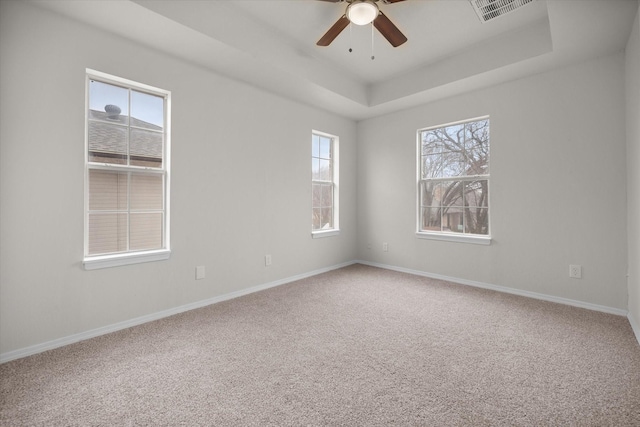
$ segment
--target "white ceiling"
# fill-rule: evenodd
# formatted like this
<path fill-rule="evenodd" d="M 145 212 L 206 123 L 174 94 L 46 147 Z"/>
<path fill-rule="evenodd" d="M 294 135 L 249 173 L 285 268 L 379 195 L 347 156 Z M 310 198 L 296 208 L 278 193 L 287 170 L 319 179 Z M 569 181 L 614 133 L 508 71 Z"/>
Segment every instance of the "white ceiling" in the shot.
<path fill-rule="evenodd" d="M 409 0 L 393 4 L 378 3 L 380 8 L 409 39 L 404 45 L 394 48 L 371 26 L 349 26 L 327 47 L 318 47 L 315 43 L 344 12 L 347 4 L 308 0 L 32 0 L 37 4 L 187 60 L 266 90 L 358 120 L 392 112 L 451 95 L 492 85 L 624 49 L 638 5 L 638 0 L 536 0 L 511 13 L 485 23 L 480 21 L 468 0 Z"/>

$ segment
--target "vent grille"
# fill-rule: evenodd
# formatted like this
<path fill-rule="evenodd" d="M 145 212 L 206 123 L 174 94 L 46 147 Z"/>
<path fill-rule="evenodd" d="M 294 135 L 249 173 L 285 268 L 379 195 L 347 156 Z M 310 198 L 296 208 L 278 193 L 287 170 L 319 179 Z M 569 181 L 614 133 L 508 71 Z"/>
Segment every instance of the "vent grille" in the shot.
<path fill-rule="evenodd" d="M 511 12 L 533 1 L 534 0 L 470 0 L 478 16 L 482 22 L 486 22 L 497 17 Z"/>

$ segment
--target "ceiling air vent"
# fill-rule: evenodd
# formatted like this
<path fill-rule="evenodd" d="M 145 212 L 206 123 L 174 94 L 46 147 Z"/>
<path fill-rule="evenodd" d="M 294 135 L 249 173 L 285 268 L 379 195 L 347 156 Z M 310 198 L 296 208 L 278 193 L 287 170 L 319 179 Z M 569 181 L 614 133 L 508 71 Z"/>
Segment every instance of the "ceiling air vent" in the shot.
<path fill-rule="evenodd" d="M 533 1 L 534 0 L 470 0 L 478 16 L 483 23 L 511 12 Z"/>

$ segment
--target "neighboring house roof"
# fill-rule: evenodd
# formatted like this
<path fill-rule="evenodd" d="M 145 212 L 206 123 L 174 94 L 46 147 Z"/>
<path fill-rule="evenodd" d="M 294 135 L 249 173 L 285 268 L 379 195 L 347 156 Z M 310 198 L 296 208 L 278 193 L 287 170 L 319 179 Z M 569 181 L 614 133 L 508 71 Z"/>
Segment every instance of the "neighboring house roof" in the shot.
<path fill-rule="evenodd" d="M 103 111 L 90 110 L 88 135 L 89 139 L 89 151 L 98 154 L 122 156 L 127 154 L 127 133 L 130 128 L 129 156 L 153 160 L 162 159 L 163 147 L 163 138 L 162 127 L 132 117 L 120 115 L 111 117 Z M 127 120 L 130 120 L 130 127 L 127 126 Z"/>

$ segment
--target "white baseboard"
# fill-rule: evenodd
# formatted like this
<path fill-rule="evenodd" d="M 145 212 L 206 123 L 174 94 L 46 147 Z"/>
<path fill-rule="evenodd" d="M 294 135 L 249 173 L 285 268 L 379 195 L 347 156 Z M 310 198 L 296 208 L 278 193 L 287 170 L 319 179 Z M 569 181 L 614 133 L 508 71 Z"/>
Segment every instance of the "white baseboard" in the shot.
<path fill-rule="evenodd" d="M 630 311 L 627 316 L 628 319 L 632 329 L 639 344 L 640 346 L 640 323 L 635 319 L 631 313 Z"/>
<path fill-rule="evenodd" d="M 88 339 L 114 332 L 191 310 L 203 307 L 281 285 L 299 280 L 344 267 L 357 263 L 354 261 L 344 263 L 281 279 L 223 295 L 165 310 L 136 318 L 57 339 L 16 350 L 0 354 L 0 364 L 64 346 Z"/>
<path fill-rule="evenodd" d="M 533 292 L 527 291 L 474 281 L 420 271 L 406 268 L 360 260 L 356 263 L 392 270 L 451 282 L 506 293 L 552 302 L 563 304 L 621 316 L 627 316 L 627 310 L 615 308 L 574 300 Z"/>
<path fill-rule="evenodd" d="M 584 302 L 527 291 L 431 273 L 367 261 L 357 260 L 336 265 L 293 276 L 215 297 L 124 321 L 35 345 L 20 349 L 0 354 L 0 364 L 92 338 L 149 322 L 235 298 L 313 276 L 357 263 L 451 282 L 476 287 L 568 305 L 611 314 L 625 316 L 627 317 L 638 341 L 640 344 L 640 324 L 625 310 Z"/>

